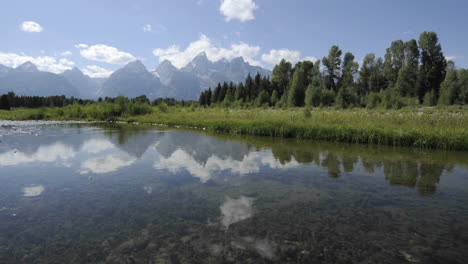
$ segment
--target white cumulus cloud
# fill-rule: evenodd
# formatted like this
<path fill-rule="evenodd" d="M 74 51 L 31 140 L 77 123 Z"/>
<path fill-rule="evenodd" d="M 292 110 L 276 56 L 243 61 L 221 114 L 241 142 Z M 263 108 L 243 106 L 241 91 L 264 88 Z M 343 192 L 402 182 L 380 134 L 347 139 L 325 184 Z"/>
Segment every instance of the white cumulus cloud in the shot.
<path fill-rule="evenodd" d="M 167 31 L 167 28 L 163 25 L 159 24 L 155 26 L 154 26 L 150 24 L 147 24 L 142 27 L 143 32 L 154 32 L 159 33 Z"/>
<path fill-rule="evenodd" d="M 41 32 L 43 31 L 43 27 L 39 24 L 37 22 L 31 21 L 25 21 L 21 23 L 20 28 L 22 31 L 27 32 L 37 32 L 35 33 Z"/>
<path fill-rule="evenodd" d="M 242 56 L 246 61 L 253 65 L 260 65 L 260 63 L 254 59 L 260 51 L 260 46 L 252 46 L 242 42 L 233 44 L 228 48 L 220 47 L 212 43 L 212 42 L 206 35 L 202 34 L 198 40 L 191 42 L 185 50 L 181 50 L 180 46 L 172 45 L 165 49 L 158 48 L 153 50 L 153 54 L 158 57 L 160 61 L 167 60 L 171 62 L 176 67 L 181 68 L 185 66 L 196 56 L 202 52 L 205 52 L 209 60 L 216 61 L 223 58 L 227 59 L 231 59 Z"/>
<path fill-rule="evenodd" d="M 87 65 L 82 71 L 84 74 L 90 76 L 88 77 L 97 78 L 106 78 L 110 76 L 113 72 L 113 71 L 100 67 L 96 65 Z"/>
<path fill-rule="evenodd" d="M 29 61 L 36 65 L 40 71 L 46 71 L 54 73 L 60 73 L 64 71 L 72 68 L 75 64 L 74 62 L 64 58 L 58 60 L 57 58 L 50 56 L 41 56 L 35 57 L 22 54 L 10 53 L 0 53 L 0 64 L 14 68 L 28 61 Z"/>
<path fill-rule="evenodd" d="M 102 44 L 98 44 L 90 46 L 83 44 L 79 44 L 74 46 L 81 50 L 80 51 L 81 56 L 87 59 L 101 62 L 105 62 L 111 64 L 126 64 L 137 59 L 131 54 L 126 52 L 121 51 L 114 47 Z"/>
<path fill-rule="evenodd" d="M 72 54 L 72 52 L 70 51 L 65 51 L 61 53 L 60 54 L 60 55 L 66 57 L 67 56 L 71 56 Z"/>
<path fill-rule="evenodd" d="M 78 44 L 74 46 L 79 49 L 84 49 L 89 47 L 89 45 L 85 44 Z"/>
<path fill-rule="evenodd" d="M 301 57 L 301 53 L 300 51 L 285 49 L 271 49 L 269 53 L 265 54 L 264 53 L 261 57 L 263 61 L 272 65 L 276 65 L 277 64 L 283 59 L 292 63 L 293 64 L 297 62 L 302 60 L 317 61 L 317 58 L 309 56 L 304 58 Z"/>
<path fill-rule="evenodd" d="M 458 58 L 455 56 L 445 56 L 445 59 L 448 61 L 454 61 Z"/>
<path fill-rule="evenodd" d="M 225 20 L 228 21 L 235 19 L 237 19 L 242 22 L 255 19 L 254 12 L 258 7 L 253 0 L 222 0 L 220 8 L 220 12 L 225 16 Z"/>
<path fill-rule="evenodd" d="M 143 29 L 143 32 L 152 32 L 152 26 L 149 24 L 145 24 L 147 25 L 144 25 L 142 29 Z"/>

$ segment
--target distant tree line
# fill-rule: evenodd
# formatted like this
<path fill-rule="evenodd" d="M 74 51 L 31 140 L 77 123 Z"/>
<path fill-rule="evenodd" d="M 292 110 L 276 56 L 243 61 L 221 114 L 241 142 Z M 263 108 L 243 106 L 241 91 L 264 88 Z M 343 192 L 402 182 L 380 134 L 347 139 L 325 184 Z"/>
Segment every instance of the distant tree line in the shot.
<path fill-rule="evenodd" d="M 72 97 L 68 98 L 64 96 L 49 96 L 45 97 L 37 96 L 17 96 L 14 92 L 10 92 L 0 96 L 0 109 L 9 110 L 14 107 L 36 108 L 43 107 L 60 107 L 72 104 L 79 104 L 83 105 L 96 102 L 92 100 L 81 99 Z"/>
<path fill-rule="evenodd" d="M 74 104 L 83 105 L 106 102 L 109 103 L 115 103 L 118 101 L 129 103 L 136 103 L 157 106 L 163 104 L 169 106 L 191 106 L 195 101 L 186 101 L 182 100 L 180 101 L 173 98 L 157 98 L 152 101 L 144 95 L 129 99 L 128 97 L 120 96 L 113 98 L 107 97 L 103 98 L 99 97 L 98 100 L 82 99 L 72 97 L 68 98 L 64 95 L 60 96 L 49 96 L 45 97 L 37 96 L 19 96 L 12 92 L 0 96 L 0 109 L 7 110 L 20 107 L 29 108 L 52 107 L 61 107 Z"/>
<path fill-rule="evenodd" d="M 293 67 L 291 63 L 283 60 L 274 67 L 271 78 L 257 74 L 253 78 L 249 75 L 244 82 L 236 85 L 232 83 L 220 83 L 214 88 L 202 92 L 199 98 L 199 103 L 203 106 L 220 105 L 229 106 L 233 105 L 290 107 L 305 106 L 311 107 L 328 106 L 336 106 L 341 108 L 356 107 L 367 107 L 372 108 L 380 106 L 387 108 L 400 108 L 406 105 L 416 105 L 423 104 L 429 106 L 437 105 L 468 104 L 468 69 L 456 69 L 453 62 L 447 62 L 444 56 L 436 32 L 423 32 L 417 41 L 413 39 L 406 42 L 401 40 L 393 41 L 382 59 L 371 53 L 365 56 L 360 67 L 352 53 L 348 52 L 344 54 L 338 46 L 332 46 L 327 57 L 315 62 L 307 61 L 298 62 Z"/>

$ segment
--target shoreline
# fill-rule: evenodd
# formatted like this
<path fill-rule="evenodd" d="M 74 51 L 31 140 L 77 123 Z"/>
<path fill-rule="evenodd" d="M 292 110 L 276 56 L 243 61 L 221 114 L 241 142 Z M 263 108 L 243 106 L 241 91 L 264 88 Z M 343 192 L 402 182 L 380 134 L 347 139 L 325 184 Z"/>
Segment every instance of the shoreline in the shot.
<path fill-rule="evenodd" d="M 57 121 L 66 120 L 70 121 L 113 122 L 134 123 L 179 128 L 185 128 L 226 134 L 305 139 L 334 142 L 410 147 L 420 149 L 434 149 L 468 151 L 468 112 L 465 108 L 455 109 L 428 109 L 380 110 L 356 109 L 338 110 L 330 108 L 321 108 L 308 110 L 304 108 L 282 109 L 265 109 L 261 108 L 243 109 L 170 107 L 163 112 L 154 106 L 153 112 L 145 115 L 123 116 L 116 116 L 109 120 L 99 120 L 88 117 L 84 109 L 81 116 L 73 116 L 66 113 L 59 115 L 54 114 L 59 109 L 63 112 L 64 108 L 16 109 L 8 111 L 0 111 L 0 118 L 7 120 L 22 120 L 26 117 L 41 117 L 30 120 L 53 120 Z"/>

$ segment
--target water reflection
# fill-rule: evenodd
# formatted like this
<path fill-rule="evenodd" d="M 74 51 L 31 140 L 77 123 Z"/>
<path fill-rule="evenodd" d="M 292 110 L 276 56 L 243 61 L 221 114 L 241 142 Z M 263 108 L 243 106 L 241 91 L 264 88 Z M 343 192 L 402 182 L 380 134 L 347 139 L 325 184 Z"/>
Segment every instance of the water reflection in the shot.
<path fill-rule="evenodd" d="M 43 145 L 38 148 L 35 152 L 31 153 L 22 152 L 17 149 L 13 149 L 0 154 L 0 166 L 17 166 L 26 163 L 33 163 L 37 162 L 46 163 L 58 162 L 63 164 L 74 157 L 76 153 L 72 147 L 66 144 L 59 142 L 57 142 L 50 145 Z"/>
<path fill-rule="evenodd" d="M 137 159 L 127 153 L 118 153 L 116 154 L 111 154 L 99 157 L 91 158 L 84 161 L 81 165 L 80 170 L 80 174 L 89 174 L 87 173 L 103 174 L 117 171 L 122 168 L 127 167 L 133 164 Z"/>
<path fill-rule="evenodd" d="M 120 125 L 108 127 L 82 125 L 78 126 L 48 126 L 32 129 L 39 135 L 6 133 L 0 143 L 0 263 L 237 263 L 345 263 L 366 261 L 370 263 L 399 263 L 417 259 L 422 263 L 463 263 L 467 256 L 468 227 L 466 220 L 468 216 L 467 174 L 468 154 L 460 153 L 289 140 L 211 135 L 179 130 L 164 130 Z"/>
<path fill-rule="evenodd" d="M 221 212 L 222 216 L 221 222 L 224 227 L 227 228 L 232 224 L 236 223 L 249 218 L 253 216 L 253 203 L 254 199 L 248 197 L 242 196 L 237 199 L 233 199 L 227 196 L 224 203 L 220 207 Z"/>
<path fill-rule="evenodd" d="M 59 167 L 66 167 L 77 171 L 81 174 L 108 174 L 133 166 L 148 153 L 152 160 L 152 168 L 159 170 L 165 170 L 175 174 L 186 171 L 204 184 L 219 174 L 244 175 L 258 173 L 265 169 L 292 169 L 307 166 L 324 169 L 330 178 L 338 178 L 345 174 L 360 172 L 372 175 L 383 175 L 391 185 L 399 185 L 417 189 L 421 195 L 430 195 L 435 193 L 440 179 L 445 172 L 450 172 L 455 165 L 467 166 L 468 157 L 466 153 L 455 153 L 430 151 L 424 152 L 406 149 L 395 149 L 383 147 L 376 147 L 310 142 L 306 144 L 293 140 L 270 140 L 255 138 L 234 138 L 219 136 L 211 136 L 185 131 L 159 131 L 152 129 L 139 129 L 132 127 L 106 126 L 95 130 L 79 126 L 80 133 L 76 134 L 73 129 L 65 130 L 69 133 L 61 133 L 62 128 L 52 128 L 31 140 L 28 134 L 17 136 L 17 143 L 12 135 L 11 147 L 0 146 L 0 167 L 15 166 L 26 164 L 49 163 Z"/>
<path fill-rule="evenodd" d="M 240 160 L 236 160 L 229 156 L 223 158 L 214 154 L 208 157 L 204 160 L 199 161 L 183 149 L 176 149 L 168 158 L 162 157 L 153 164 L 156 169 L 166 169 L 174 173 L 175 173 L 182 169 L 186 169 L 192 176 L 199 178 L 201 182 L 207 182 L 212 176 L 214 172 L 228 170 L 234 174 L 244 175 L 245 174 L 259 172 L 261 165 L 270 166 L 268 167 L 278 169 L 281 168 L 292 168 L 298 166 L 298 163 L 292 157 L 292 161 L 284 164 L 280 163 L 277 159 L 273 157 L 270 151 L 259 152 L 255 151 L 250 152 L 244 156 Z"/>
<path fill-rule="evenodd" d="M 34 185 L 36 186 L 25 187 L 22 189 L 23 195 L 23 196 L 28 197 L 35 197 L 41 195 L 45 189 L 46 188 L 42 185 Z"/>

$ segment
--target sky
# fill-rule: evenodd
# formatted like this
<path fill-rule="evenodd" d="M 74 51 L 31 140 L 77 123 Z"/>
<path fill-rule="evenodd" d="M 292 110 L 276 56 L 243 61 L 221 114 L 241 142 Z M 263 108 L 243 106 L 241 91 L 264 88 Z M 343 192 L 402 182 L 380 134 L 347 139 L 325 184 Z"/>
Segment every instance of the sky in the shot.
<path fill-rule="evenodd" d="M 294 63 L 301 60 L 316 60 L 326 56 L 331 45 L 337 45 L 345 52 L 352 52 L 359 62 L 370 52 L 382 57 L 392 41 L 417 39 L 422 31 L 435 31 L 438 35 L 445 56 L 454 61 L 458 67 L 468 68 L 468 1 L 464 0 L 317 0 L 145 0 L 82 0 L 78 1 L 48 0 L 16 0 L 2 1 L 0 11 L 0 63 L 13 68 L 26 61 L 31 61 L 41 70 L 59 73 L 76 66 L 91 77 L 105 77 L 126 64 L 139 58 L 150 71 L 166 58 L 179 68 L 183 67 L 200 52 L 205 51 L 210 60 L 229 59 L 241 56 L 249 63 L 271 69 L 283 58 Z"/>

